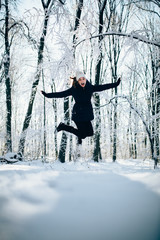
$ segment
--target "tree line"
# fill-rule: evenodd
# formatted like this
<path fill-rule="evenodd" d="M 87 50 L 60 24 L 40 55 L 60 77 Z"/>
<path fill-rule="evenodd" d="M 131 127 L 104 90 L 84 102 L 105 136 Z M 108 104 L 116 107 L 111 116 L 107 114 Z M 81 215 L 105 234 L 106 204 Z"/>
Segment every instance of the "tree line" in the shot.
<path fill-rule="evenodd" d="M 1 87 L 1 132 L 0 139 L 1 153 L 16 151 L 28 156 L 37 157 L 54 157 L 65 163 L 66 159 L 72 160 L 77 148 L 73 137 L 63 132 L 61 136 L 54 132 L 59 121 L 64 117 L 66 123 L 70 123 L 70 111 L 73 100 L 69 98 L 62 100 L 53 100 L 48 102 L 39 95 L 40 87 L 48 91 L 59 91 L 69 87 L 69 77 L 75 74 L 75 69 L 79 68 L 85 72 L 88 79 L 92 84 L 101 84 L 109 82 L 116 82 L 120 75 L 122 79 L 121 88 L 101 94 L 95 94 L 93 100 L 95 115 L 94 125 L 95 133 L 94 137 L 86 141 L 85 152 L 97 162 L 105 157 L 111 157 L 114 162 L 118 157 L 129 158 L 152 158 L 156 166 L 160 158 L 159 148 L 160 102 L 160 81 L 159 76 L 160 72 L 160 45 L 159 34 L 160 10 L 159 1 L 101 0 L 75 0 L 69 2 L 61 0 L 39 0 L 39 8 L 30 9 L 22 17 L 18 12 L 18 1 L 2 0 L 0 6 L 1 27 L 0 31 L 1 43 L 0 81 Z"/>

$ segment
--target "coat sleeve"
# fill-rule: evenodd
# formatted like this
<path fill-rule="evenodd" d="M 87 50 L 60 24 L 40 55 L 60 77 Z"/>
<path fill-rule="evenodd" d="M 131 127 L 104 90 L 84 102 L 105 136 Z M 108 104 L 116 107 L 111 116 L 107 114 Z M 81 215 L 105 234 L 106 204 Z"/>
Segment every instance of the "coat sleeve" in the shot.
<path fill-rule="evenodd" d="M 69 96 L 73 95 L 72 94 L 72 88 L 70 88 L 64 91 L 60 92 L 46 93 L 42 91 L 42 93 L 45 97 L 50 98 L 63 98 Z"/>
<path fill-rule="evenodd" d="M 99 92 L 109 89 L 117 87 L 120 83 L 121 81 L 120 77 L 116 83 L 105 84 L 101 85 L 93 85 L 93 92 Z"/>

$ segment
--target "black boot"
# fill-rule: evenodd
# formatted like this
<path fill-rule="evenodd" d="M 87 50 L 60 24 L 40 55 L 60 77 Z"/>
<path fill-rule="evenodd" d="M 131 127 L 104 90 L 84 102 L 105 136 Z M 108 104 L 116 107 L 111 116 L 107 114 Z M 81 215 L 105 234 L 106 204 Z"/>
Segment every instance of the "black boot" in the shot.
<path fill-rule="evenodd" d="M 65 124 L 61 122 L 58 126 L 57 128 L 57 132 L 58 132 L 63 130 L 74 134 L 75 135 L 79 137 L 79 133 L 77 129 L 71 126 Z"/>
<path fill-rule="evenodd" d="M 64 130 L 65 130 L 64 127 L 65 129 L 65 124 L 61 122 L 60 123 L 57 128 L 57 132 Z"/>

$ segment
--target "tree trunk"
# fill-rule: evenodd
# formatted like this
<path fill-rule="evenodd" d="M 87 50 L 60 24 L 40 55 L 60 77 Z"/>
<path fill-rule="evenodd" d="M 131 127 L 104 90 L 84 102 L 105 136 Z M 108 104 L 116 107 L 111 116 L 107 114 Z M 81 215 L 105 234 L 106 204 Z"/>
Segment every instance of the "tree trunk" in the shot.
<path fill-rule="evenodd" d="M 55 97 L 52 101 L 52 104 L 54 112 L 54 117 L 55 129 L 54 140 L 55 152 L 56 160 L 58 157 L 58 150 L 57 135 L 57 130 L 56 132 L 57 126 L 57 100 Z M 54 81 L 52 78 L 53 85 L 51 87 L 52 92 L 55 92 L 56 90 Z"/>
<path fill-rule="evenodd" d="M 93 158 L 95 162 L 98 162 L 99 157 L 101 158 L 100 140 L 101 123 L 100 112 L 100 107 L 99 109 L 100 103 L 100 98 L 98 94 L 96 94 L 94 99 L 95 101 L 96 112 L 95 115 L 96 116 L 95 121 L 95 130 L 94 143 L 94 147 Z"/>
<path fill-rule="evenodd" d="M 151 123 L 152 136 L 153 150 L 152 148 L 153 153 L 152 154 L 152 158 L 157 159 L 154 161 L 156 161 L 155 165 L 157 165 L 159 154 L 159 118 L 158 116 L 160 108 L 159 110 L 159 108 L 160 102 L 159 104 L 160 88 L 158 81 L 159 81 L 158 74 L 158 67 L 155 65 L 159 65 L 156 63 L 158 62 L 156 58 L 158 56 L 153 56 L 154 52 L 154 49 L 153 52 L 150 48 L 151 57 L 152 73 L 152 85 L 151 100 L 151 104 L 152 110 L 151 108 L 152 118 L 152 125 Z"/>
<path fill-rule="evenodd" d="M 43 156 L 45 162 L 46 159 L 46 100 L 44 96 L 43 112 L 43 127 L 44 131 L 43 136 Z M 43 91 L 45 91 L 44 76 L 43 72 L 42 70 L 42 75 L 43 87 Z"/>
<path fill-rule="evenodd" d="M 95 127 L 96 125 L 95 132 L 95 138 L 94 136 L 95 141 L 94 146 L 94 150 L 93 157 L 94 161 L 98 162 L 99 157 L 101 158 L 100 138 L 101 124 L 100 107 L 100 98 L 98 94 L 96 94 L 95 97 L 95 105 L 96 109 L 95 114 Z M 100 77 L 102 60 L 103 56 L 102 55 L 102 41 L 103 37 L 101 35 L 98 42 L 99 48 L 100 55 L 99 53 L 98 61 L 96 66 L 95 77 L 95 84 L 98 85 L 100 84 Z M 102 4 L 99 0 L 99 34 L 101 34 L 103 30 L 103 17 L 104 11 L 106 4 L 106 2 L 108 1 L 104 0 Z"/>
<path fill-rule="evenodd" d="M 65 161 L 65 157 L 67 145 L 67 136 L 65 132 L 63 132 L 62 135 L 60 147 L 59 154 L 58 158 L 60 162 L 64 163 Z M 68 97 L 64 99 L 64 113 L 65 123 L 69 124 L 69 101 Z"/>
<path fill-rule="evenodd" d="M 157 132 L 156 141 L 156 153 L 157 157 L 159 160 L 160 162 L 160 117 L 158 117 L 160 112 L 160 81 L 158 84 L 157 82 L 157 101 L 156 116 L 157 116 L 156 121 L 156 128 Z M 158 77 L 158 73 L 157 76 Z M 158 79 L 157 80 L 158 83 Z"/>
<path fill-rule="evenodd" d="M 114 105 L 114 109 L 113 124 L 113 153 L 112 158 L 114 163 L 116 161 L 117 151 L 117 99 L 116 97 Z M 117 93 L 116 94 L 117 96 Z"/>
<path fill-rule="evenodd" d="M 4 68 L 5 76 L 6 94 L 6 152 L 11 152 L 12 150 L 12 127 L 11 123 L 12 117 L 12 110 L 11 93 L 11 82 L 9 74 L 10 64 L 10 52 L 9 35 L 9 13 L 8 4 L 8 0 L 5 0 L 5 55 Z"/>
<path fill-rule="evenodd" d="M 160 49 L 158 49 L 158 51 L 156 52 L 158 52 L 156 60 L 156 77 L 155 75 L 156 81 L 156 120 L 155 118 L 156 131 L 155 142 L 156 154 L 157 160 L 158 158 L 160 162 L 160 115 L 159 117 L 160 111 L 160 78 L 159 80 L 160 72 L 159 60 L 160 56 Z"/>

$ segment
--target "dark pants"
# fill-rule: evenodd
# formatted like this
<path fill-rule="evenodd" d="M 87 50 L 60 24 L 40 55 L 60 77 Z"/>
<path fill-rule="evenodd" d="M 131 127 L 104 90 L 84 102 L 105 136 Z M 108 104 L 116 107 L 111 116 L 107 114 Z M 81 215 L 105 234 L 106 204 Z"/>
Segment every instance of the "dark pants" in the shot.
<path fill-rule="evenodd" d="M 78 137 L 82 139 L 84 139 L 89 136 L 93 136 L 93 130 L 92 123 L 89 121 L 85 121 L 87 122 L 75 122 L 75 123 L 77 127 L 78 133 Z"/>
<path fill-rule="evenodd" d="M 64 124 L 62 126 L 61 130 L 64 130 L 68 132 L 72 133 L 78 137 L 78 142 L 81 143 L 81 139 L 84 139 L 89 136 L 93 136 L 93 130 L 92 123 L 89 121 L 85 121 L 87 122 L 75 122 L 75 123 L 77 127 L 77 129 L 71 126 Z"/>

